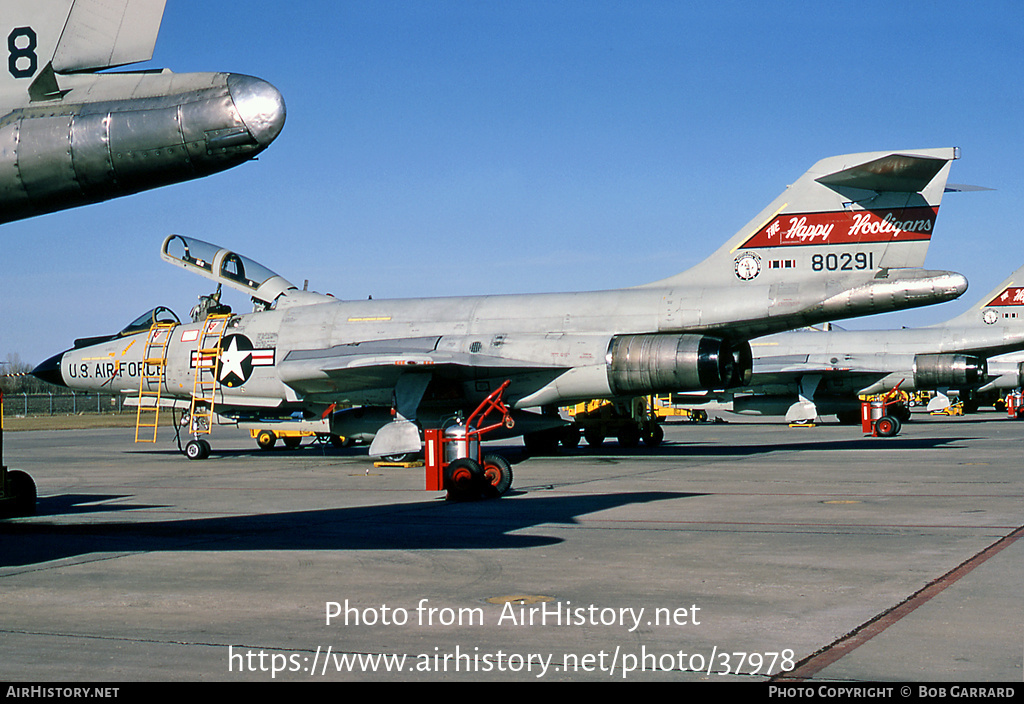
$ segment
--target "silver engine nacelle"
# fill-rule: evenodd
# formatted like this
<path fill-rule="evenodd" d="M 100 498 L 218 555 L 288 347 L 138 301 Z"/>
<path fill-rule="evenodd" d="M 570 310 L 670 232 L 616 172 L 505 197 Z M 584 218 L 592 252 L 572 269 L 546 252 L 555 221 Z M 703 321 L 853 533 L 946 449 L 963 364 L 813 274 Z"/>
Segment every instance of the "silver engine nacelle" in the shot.
<path fill-rule="evenodd" d="M 643 334 L 639 335 L 622 335 L 612 338 L 606 358 L 609 386 L 615 395 L 631 395 L 663 392 L 724 389 L 749 383 L 752 369 L 752 354 L 747 341 L 736 343 L 716 337 L 701 335 L 677 335 Z"/>
<path fill-rule="evenodd" d="M 956 354 L 915 354 L 913 368 L 915 389 L 956 388 L 975 385 L 983 382 L 987 375 L 987 359 L 968 355 Z"/>

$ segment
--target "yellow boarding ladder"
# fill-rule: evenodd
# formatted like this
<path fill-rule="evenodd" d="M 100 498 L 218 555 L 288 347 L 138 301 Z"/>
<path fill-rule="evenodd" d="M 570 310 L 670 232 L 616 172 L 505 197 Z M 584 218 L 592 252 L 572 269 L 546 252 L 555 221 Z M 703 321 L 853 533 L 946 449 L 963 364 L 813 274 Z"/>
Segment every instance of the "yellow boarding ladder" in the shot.
<path fill-rule="evenodd" d="M 194 435 L 212 433 L 217 376 L 221 351 L 221 341 L 230 315 L 224 314 L 209 315 L 202 328 L 198 348 L 195 352 L 195 374 L 191 400 L 189 420 L 189 432 Z"/>
<path fill-rule="evenodd" d="M 137 412 L 135 442 L 156 442 L 161 396 L 166 376 L 166 350 L 171 337 L 171 330 L 178 324 L 174 322 L 154 322 L 147 334 L 143 357 Z M 152 428 L 152 437 L 139 433 L 144 428 Z"/>

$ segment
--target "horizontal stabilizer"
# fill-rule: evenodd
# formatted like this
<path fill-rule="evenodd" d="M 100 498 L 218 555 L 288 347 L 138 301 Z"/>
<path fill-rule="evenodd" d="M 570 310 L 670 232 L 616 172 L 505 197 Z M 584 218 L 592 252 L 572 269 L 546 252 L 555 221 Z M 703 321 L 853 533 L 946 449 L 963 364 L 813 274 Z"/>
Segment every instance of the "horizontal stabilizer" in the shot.
<path fill-rule="evenodd" d="M 816 179 L 821 184 L 835 188 L 854 188 L 879 192 L 898 192 L 915 193 L 923 191 L 948 161 L 945 159 L 897 154 L 892 154 L 881 158 L 851 167 Z"/>
<path fill-rule="evenodd" d="M 996 190 L 991 188 L 973 185 L 947 183 L 944 192 L 970 192 L 989 191 Z"/>

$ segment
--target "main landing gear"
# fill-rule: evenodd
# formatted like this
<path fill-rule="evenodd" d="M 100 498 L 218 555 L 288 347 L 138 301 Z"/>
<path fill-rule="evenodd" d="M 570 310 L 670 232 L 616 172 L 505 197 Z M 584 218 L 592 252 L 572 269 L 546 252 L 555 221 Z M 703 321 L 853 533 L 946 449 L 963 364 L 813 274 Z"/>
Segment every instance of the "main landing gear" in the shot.
<path fill-rule="evenodd" d="M 620 447 L 628 449 L 636 448 L 642 443 L 649 447 L 658 447 L 664 440 L 664 431 L 655 410 L 653 397 L 637 397 L 627 401 L 615 401 L 597 400 L 579 404 L 570 410 L 570 415 L 574 416 L 573 423 L 565 427 L 542 431 L 524 436 L 524 443 L 529 454 L 553 454 L 559 444 L 566 449 L 575 449 L 583 438 L 591 448 L 599 448 L 610 438 L 616 439 Z"/>

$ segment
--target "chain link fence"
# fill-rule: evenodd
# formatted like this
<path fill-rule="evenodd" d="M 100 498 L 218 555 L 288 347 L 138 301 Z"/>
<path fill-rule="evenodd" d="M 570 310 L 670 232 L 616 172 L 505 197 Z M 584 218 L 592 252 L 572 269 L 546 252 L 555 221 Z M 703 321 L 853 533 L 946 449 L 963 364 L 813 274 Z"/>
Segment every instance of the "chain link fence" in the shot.
<path fill-rule="evenodd" d="M 136 408 L 125 404 L 128 397 L 116 394 L 70 393 L 5 393 L 3 397 L 4 415 L 16 417 L 35 417 L 42 416 L 92 414 L 116 415 L 123 414 L 136 414 Z"/>

